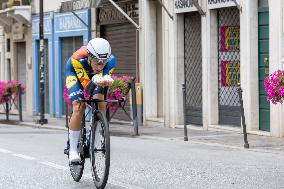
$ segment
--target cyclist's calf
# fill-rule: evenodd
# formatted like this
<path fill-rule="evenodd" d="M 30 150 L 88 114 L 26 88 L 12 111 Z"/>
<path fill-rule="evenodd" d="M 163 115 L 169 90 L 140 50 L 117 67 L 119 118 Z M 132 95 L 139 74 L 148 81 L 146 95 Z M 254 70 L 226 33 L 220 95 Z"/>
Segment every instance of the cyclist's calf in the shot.
<path fill-rule="evenodd" d="M 85 104 L 83 103 L 77 102 L 73 102 L 73 111 L 69 125 L 69 129 L 75 131 L 79 131 L 81 128 L 81 121 L 85 111 Z"/>

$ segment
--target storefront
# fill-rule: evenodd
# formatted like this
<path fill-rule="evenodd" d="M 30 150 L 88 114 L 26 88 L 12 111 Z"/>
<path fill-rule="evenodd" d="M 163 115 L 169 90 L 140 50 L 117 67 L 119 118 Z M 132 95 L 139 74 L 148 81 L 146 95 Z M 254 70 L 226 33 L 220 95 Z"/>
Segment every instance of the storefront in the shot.
<path fill-rule="evenodd" d="M 125 75 L 136 77 L 136 73 L 136 30 L 135 26 L 126 19 L 113 5 L 108 2 L 103 1 L 98 11 L 98 16 L 97 27 L 100 32 L 100 36 L 108 40 L 111 46 L 112 52 L 116 57 L 117 62 L 115 70 L 113 74 L 118 76 Z M 116 2 L 137 24 L 139 17 L 138 10 L 138 0 L 131 0 L 127 1 L 118 1 Z M 124 119 L 128 120 L 128 117 L 120 110 L 116 113 L 116 117 L 120 119 Z M 130 110 L 129 104 L 126 108 L 129 114 Z"/>
<path fill-rule="evenodd" d="M 45 40 L 44 45 L 45 83 L 45 113 L 48 113 L 52 116 L 61 117 L 65 110 L 65 105 L 63 102 L 63 87 L 65 84 L 65 66 L 67 61 L 73 53 L 83 45 L 86 45 L 89 39 L 89 32 L 87 27 L 75 16 L 71 12 L 65 13 L 52 12 L 44 15 L 44 36 Z M 39 80 L 39 34 L 38 33 L 39 17 L 34 15 L 33 20 L 33 84 L 34 86 L 33 95 L 34 102 L 33 113 L 36 116 L 39 112 L 40 103 Z M 80 10 L 75 13 L 86 23 L 90 22 L 90 10 Z"/>
<path fill-rule="evenodd" d="M 209 98 L 206 107 L 208 107 L 208 121 L 209 125 L 217 125 L 233 127 L 241 127 L 241 120 L 240 105 L 237 90 L 238 84 L 241 83 L 242 72 L 241 67 L 245 68 L 242 64 L 240 56 L 241 51 L 240 44 L 241 37 L 240 36 L 240 12 L 235 3 L 232 1 L 221 2 L 208 0 L 207 4 L 208 11 L 207 20 L 211 23 L 206 25 L 209 39 L 206 45 L 208 45 L 208 60 L 206 67 L 208 70 L 208 80 L 203 84 L 208 84 L 208 89 L 207 87 Z"/>
<path fill-rule="evenodd" d="M 54 58 L 55 56 L 54 65 L 55 65 L 54 70 L 55 81 L 54 85 L 55 95 L 55 107 L 56 117 L 61 117 L 64 112 L 65 114 L 65 105 L 63 99 L 63 87 L 65 84 L 65 66 L 67 61 L 73 53 L 83 45 L 85 45 L 88 43 L 90 36 L 88 29 L 79 19 L 71 13 L 55 13 L 54 16 Z M 81 10 L 75 12 L 85 23 L 90 24 L 90 10 Z"/>
<path fill-rule="evenodd" d="M 177 68 L 184 73 L 184 79 L 186 94 L 185 102 L 186 110 L 186 124 L 203 125 L 202 116 L 202 47 L 202 39 L 201 32 L 202 34 L 201 21 L 201 16 L 200 14 L 190 0 L 181 2 L 175 0 L 175 13 L 179 14 L 179 19 L 182 23 L 178 33 L 183 35 L 183 49 L 184 53 L 183 62 L 184 66 Z"/>

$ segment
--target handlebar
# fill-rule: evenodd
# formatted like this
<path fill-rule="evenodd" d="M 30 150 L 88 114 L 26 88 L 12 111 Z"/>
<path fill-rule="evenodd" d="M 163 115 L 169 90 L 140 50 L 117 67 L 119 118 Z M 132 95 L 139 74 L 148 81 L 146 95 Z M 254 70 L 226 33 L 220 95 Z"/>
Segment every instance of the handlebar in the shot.
<path fill-rule="evenodd" d="M 81 102 L 93 103 L 106 102 L 116 103 L 125 102 L 126 101 L 126 97 L 122 97 L 121 99 L 117 100 L 108 100 L 94 99 L 88 99 L 90 100 L 83 99 L 79 101 Z"/>

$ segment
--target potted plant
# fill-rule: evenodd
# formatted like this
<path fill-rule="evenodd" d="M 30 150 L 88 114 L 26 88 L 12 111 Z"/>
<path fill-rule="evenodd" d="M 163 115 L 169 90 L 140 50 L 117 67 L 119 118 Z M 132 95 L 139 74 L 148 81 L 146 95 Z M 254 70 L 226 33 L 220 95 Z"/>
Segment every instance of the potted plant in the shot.
<path fill-rule="evenodd" d="M 109 93 L 108 91 L 107 99 L 114 100 L 120 100 L 122 97 L 127 98 L 128 98 L 128 94 L 130 90 L 131 86 L 131 77 L 126 75 L 122 76 L 112 76 L 112 77 L 114 81 L 110 87 L 109 88 Z M 108 103 L 108 107 L 109 107 L 111 111 L 116 111 L 120 105 L 117 103 Z"/>
<path fill-rule="evenodd" d="M 19 95 L 21 88 L 21 94 L 24 94 L 25 90 L 25 88 L 19 81 L 13 80 L 12 81 L 6 82 L 1 82 L 0 80 L 0 104 L 8 102 L 15 96 Z"/>
<path fill-rule="evenodd" d="M 112 76 L 112 78 L 114 81 L 110 87 L 109 88 L 107 96 L 107 99 L 112 100 L 119 100 L 123 97 L 128 98 L 127 94 L 128 94 L 131 87 L 131 78 L 132 77 L 124 75 L 126 76 Z M 67 103 L 69 107 L 72 107 L 72 104 L 70 99 L 68 95 L 67 88 L 68 87 L 64 86 L 63 97 L 65 103 Z M 119 104 L 115 103 L 108 103 L 107 106 L 113 111 L 115 111 L 119 106 Z M 84 92 L 84 96 L 86 96 L 85 90 Z"/>

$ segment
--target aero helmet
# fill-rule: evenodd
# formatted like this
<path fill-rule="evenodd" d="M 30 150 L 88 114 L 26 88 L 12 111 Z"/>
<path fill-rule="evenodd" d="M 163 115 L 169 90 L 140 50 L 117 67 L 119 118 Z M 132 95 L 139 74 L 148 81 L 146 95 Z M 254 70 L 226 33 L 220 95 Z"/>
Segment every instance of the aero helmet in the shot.
<path fill-rule="evenodd" d="M 91 57 L 99 59 L 108 59 L 110 57 L 111 53 L 111 49 L 110 45 L 108 41 L 102 38 L 95 38 L 91 40 L 90 40 L 87 46 L 88 53 Z"/>

